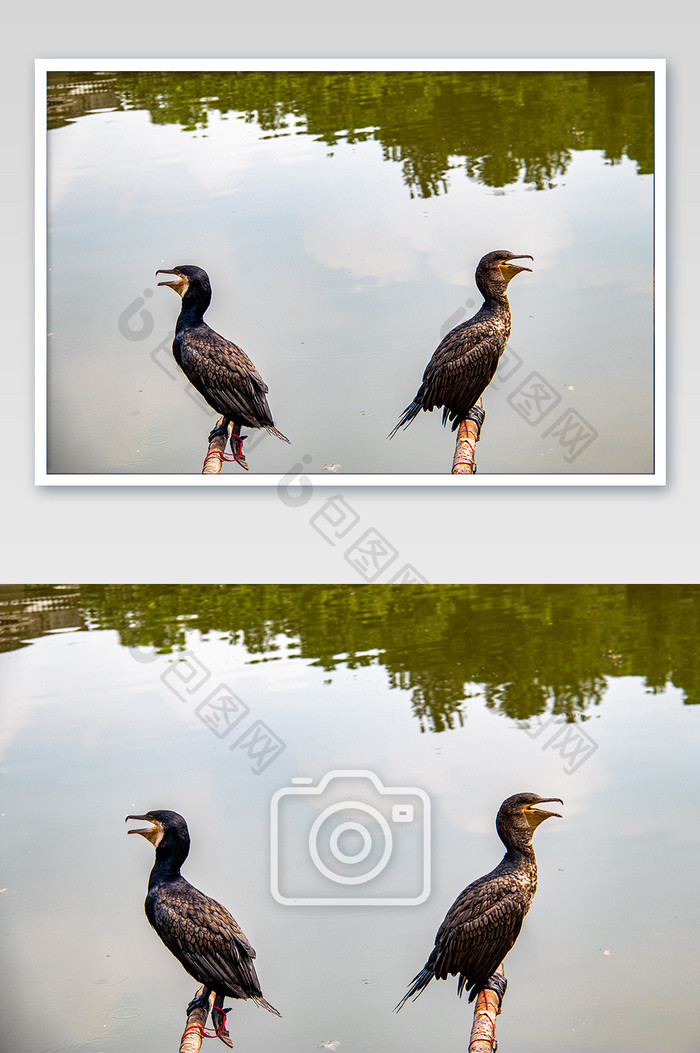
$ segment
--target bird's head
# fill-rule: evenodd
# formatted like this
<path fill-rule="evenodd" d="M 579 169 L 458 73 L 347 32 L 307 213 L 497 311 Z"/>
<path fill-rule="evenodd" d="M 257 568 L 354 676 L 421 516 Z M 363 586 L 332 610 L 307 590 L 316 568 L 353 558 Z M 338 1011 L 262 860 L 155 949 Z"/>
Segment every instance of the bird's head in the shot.
<path fill-rule="evenodd" d="M 189 298 L 195 298 L 201 301 L 206 300 L 207 306 L 211 299 L 211 286 L 207 272 L 195 265 L 181 265 L 169 270 L 162 269 L 156 270 L 156 275 L 161 274 L 175 275 L 174 280 L 158 282 L 158 286 L 166 286 L 172 288 L 184 301 L 186 294 L 190 294 Z"/>
<path fill-rule="evenodd" d="M 496 820 L 496 825 L 499 835 L 506 846 L 519 848 L 530 843 L 535 830 L 542 822 L 551 817 L 562 817 L 559 813 L 537 807 L 544 803 L 556 802 L 563 804 L 560 798 L 542 798 L 537 794 L 529 792 L 522 792 L 507 798 L 500 807 Z"/>
<path fill-rule="evenodd" d="M 483 257 L 478 264 L 475 274 L 476 284 L 484 296 L 491 296 L 498 298 L 505 295 L 510 281 L 519 273 L 523 271 L 533 271 L 530 267 L 515 264 L 511 261 L 526 258 L 533 260 L 531 255 L 519 255 L 506 250 L 494 250 Z"/>
<path fill-rule="evenodd" d="M 127 830 L 128 834 L 140 834 L 153 844 L 156 849 L 171 850 L 176 846 L 187 849 L 183 858 L 186 857 L 190 842 L 188 829 L 185 819 L 176 812 L 168 810 L 153 810 L 141 815 L 127 815 L 124 821 L 135 820 L 148 822 L 150 826 L 143 828 L 134 828 Z"/>

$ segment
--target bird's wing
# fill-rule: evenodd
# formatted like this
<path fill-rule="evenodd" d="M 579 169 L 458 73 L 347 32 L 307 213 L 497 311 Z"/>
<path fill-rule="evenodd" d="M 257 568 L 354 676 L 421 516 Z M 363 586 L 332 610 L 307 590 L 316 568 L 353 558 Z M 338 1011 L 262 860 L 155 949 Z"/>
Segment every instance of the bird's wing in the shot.
<path fill-rule="evenodd" d="M 517 939 L 528 905 L 520 887 L 505 881 L 499 889 L 476 882 L 462 893 L 448 913 L 437 934 L 436 941 L 429 963 L 438 977 L 444 979 L 450 974 L 463 974 L 470 983 L 483 983 L 496 969 Z"/>
<path fill-rule="evenodd" d="M 466 324 L 454 329 L 445 337 L 433 355 L 424 373 L 423 380 L 416 399 L 426 410 L 431 410 L 436 406 L 446 406 L 464 418 L 495 375 L 500 355 L 498 341 L 491 333 L 478 327 L 467 328 Z"/>
<path fill-rule="evenodd" d="M 192 384 L 216 411 L 238 422 L 249 426 L 272 425 L 273 421 L 266 397 L 268 388 L 255 366 L 242 349 L 207 327 L 201 327 L 201 331 L 190 332 L 181 341 L 178 349 L 180 365 Z"/>
<path fill-rule="evenodd" d="M 177 892 L 155 898 L 152 907 L 152 924 L 167 947 L 195 979 L 214 988 L 221 986 L 246 996 L 258 996 L 262 993 L 253 964 L 255 952 L 237 923 L 228 910 L 187 883 L 187 887 Z"/>

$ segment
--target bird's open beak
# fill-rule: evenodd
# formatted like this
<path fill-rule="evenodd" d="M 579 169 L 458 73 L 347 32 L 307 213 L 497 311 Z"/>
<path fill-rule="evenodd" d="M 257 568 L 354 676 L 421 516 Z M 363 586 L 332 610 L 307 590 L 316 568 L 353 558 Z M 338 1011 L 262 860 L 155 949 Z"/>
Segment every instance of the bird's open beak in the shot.
<path fill-rule="evenodd" d="M 526 266 L 516 265 L 512 264 L 512 260 L 526 258 L 531 259 L 534 263 L 534 258 L 530 255 L 522 255 L 512 257 L 508 260 L 501 263 L 501 267 L 508 277 L 509 280 L 517 274 L 523 271 L 528 271 L 532 272 L 532 268 Z"/>
<path fill-rule="evenodd" d="M 524 813 L 529 825 L 534 829 L 542 822 L 550 817 L 562 817 L 560 813 L 540 809 L 537 805 L 544 803 L 557 802 L 563 805 L 563 801 L 558 798 L 554 798 L 546 799 L 542 798 L 537 803 L 525 805 Z"/>
<path fill-rule="evenodd" d="M 184 280 L 182 276 L 178 275 L 176 271 L 172 270 L 159 269 L 155 272 L 156 276 L 159 274 L 172 274 L 176 276 L 176 281 L 162 281 L 157 283 L 159 287 L 162 286 L 172 287 L 179 295 L 184 285 Z"/>
<path fill-rule="evenodd" d="M 129 820 L 137 820 L 151 823 L 150 828 L 139 828 L 129 829 L 126 833 L 131 834 L 137 833 L 141 835 L 151 842 L 155 844 L 158 832 L 156 825 L 145 815 L 126 815 L 125 822 Z"/>

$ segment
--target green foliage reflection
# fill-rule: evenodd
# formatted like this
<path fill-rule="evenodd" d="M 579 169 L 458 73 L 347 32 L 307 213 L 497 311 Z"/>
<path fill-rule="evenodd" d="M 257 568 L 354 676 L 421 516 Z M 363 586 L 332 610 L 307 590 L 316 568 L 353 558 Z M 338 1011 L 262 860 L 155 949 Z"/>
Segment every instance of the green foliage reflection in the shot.
<path fill-rule="evenodd" d="M 650 692 L 662 691 L 669 682 L 683 691 L 687 704 L 700 702 L 700 587 L 599 585 L 553 586 L 448 586 L 184 585 L 106 585 L 62 590 L 33 585 L 6 594 L 0 608 L 8 649 L 54 628 L 115 629 L 123 646 L 149 648 L 168 654 L 188 647 L 187 632 L 223 635 L 259 658 L 275 654 L 277 636 L 287 637 L 300 659 L 328 670 L 372 664 L 383 665 L 391 686 L 411 691 L 413 710 L 423 731 L 442 731 L 462 722 L 471 695 L 485 696 L 487 706 L 507 717 L 524 719 L 550 711 L 573 719 L 586 719 L 601 702 L 607 677 L 642 676 Z"/>
<path fill-rule="evenodd" d="M 447 191 L 448 173 L 461 168 L 469 178 L 497 190 L 521 181 L 537 189 L 552 189 L 564 175 L 575 150 L 599 150 L 611 165 L 626 157 L 636 162 L 639 174 L 653 173 L 654 84 L 651 72 L 354 72 L 277 72 L 137 72 L 113 74 L 49 73 L 49 127 L 57 127 L 92 109 L 135 109 L 148 111 L 153 124 L 175 124 L 189 132 L 205 129 L 212 112 L 256 123 L 267 137 L 305 133 L 327 144 L 330 152 L 341 141 L 354 143 L 370 139 L 381 143 L 384 159 L 400 162 L 410 195 L 424 198 Z"/>

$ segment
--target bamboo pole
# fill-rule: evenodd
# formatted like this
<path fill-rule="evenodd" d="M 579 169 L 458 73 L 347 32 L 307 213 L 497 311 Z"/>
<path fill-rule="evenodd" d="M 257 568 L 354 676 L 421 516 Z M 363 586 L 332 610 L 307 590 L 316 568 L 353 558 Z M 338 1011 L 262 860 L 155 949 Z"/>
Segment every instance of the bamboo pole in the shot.
<path fill-rule="evenodd" d="M 468 1053 L 493 1053 L 496 1047 L 495 1031 L 496 1027 L 496 1019 L 501 1010 L 502 1000 L 507 983 L 505 978 L 503 962 L 489 979 L 486 986 L 479 994 L 476 1002 L 472 1027 L 468 1049 Z"/>
<path fill-rule="evenodd" d="M 188 1015 L 186 1026 L 180 1041 L 179 1053 L 199 1053 L 203 1038 L 203 1031 L 206 1025 L 210 1010 L 212 1010 L 215 996 L 214 992 L 210 992 L 208 1004 L 202 1007 L 195 1007 Z M 201 996 L 204 991 L 204 986 L 200 986 L 195 997 Z"/>
<path fill-rule="evenodd" d="M 208 451 L 203 464 L 202 474 L 219 474 L 221 470 L 222 461 L 226 459 L 225 454 L 226 447 L 231 437 L 233 426 L 229 421 L 227 435 L 215 435 L 210 442 Z M 237 459 L 237 463 L 247 471 L 249 467 L 242 453 Z M 217 422 L 217 426 L 221 425 L 224 417 L 220 417 Z"/>
<path fill-rule="evenodd" d="M 484 416 L 483 405 L 480 397 L 467 418 L 460 423 L 457 437 L 452 469 L 452 474 L 474 474 L 476 470 L 476 454 L 475 447 L 480 437 L 481 426 Z"/>

